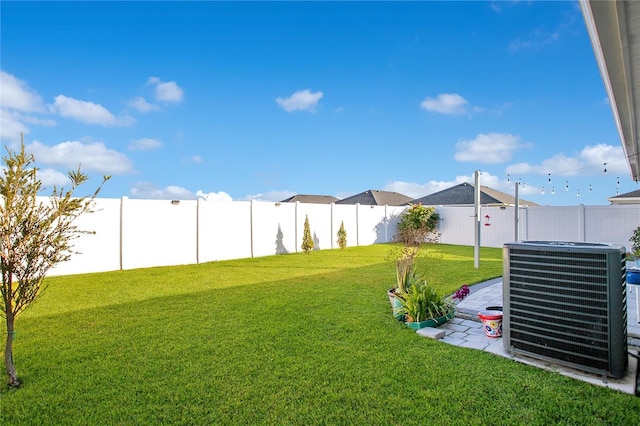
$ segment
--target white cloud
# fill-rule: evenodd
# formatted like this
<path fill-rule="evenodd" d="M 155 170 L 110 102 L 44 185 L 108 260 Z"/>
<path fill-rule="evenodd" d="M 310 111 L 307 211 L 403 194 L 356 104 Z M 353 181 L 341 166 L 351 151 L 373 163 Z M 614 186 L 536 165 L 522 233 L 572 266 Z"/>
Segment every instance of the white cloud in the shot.
<path fill-rule="evenodd" d="M 475 139 L 468 141 L 459 141 L 456 145 L 456 152 L 454 157 L 458 161 L 486 163 L 500 163 L 510 160 L 515 150 L 525 146 L 520 143 L 520 138 L 514 135 L 497 133 L 491 133 L 487 134 L 478 134 Z"/>
<path fill-rule="evenodd" d="M 524 39 L 516 39 L 512 41 L 509 46 L 509 50 L 513 53 L 526 49 L 538 48 L 555 42 L 560 39 L 560 32 L 552 32 L 541 30 L 536 30 L 529 35 Z"/>
<path fill-rule="evenodd" d="M 57 125 L 57 122 L 53 119 L 40 118 L 36 116 L 30 115 L 25 115 L 17 113 L 15 115 L 20 121 L 31 124 L 34 124 L 47 127 L 52 127 Z"/>
<path fill-rule="evenodd" d="M 521 38 L 514 39 L 509 46 L 510 52 L 515 53 L 524 49 L 538 49 L 556 42 L 567 35 L 571 36 L 576 34 L 576 25 L 582 25 L 581 13 L 577 7 L 574 13 L 566 14 L 554 29 L 538 28 Z"/>
<path fill-rule="evenodd" d="M 604 173 L 605 166 L 608 173 L 612 173 L 623 174 L 628 172 L 628 168 L 624 153 L 620 146 L 613 146 L 605 144 L 599 144 L 592 146 L 585 146 L 582 151 L 575 156 L 571 157 L 567 157 L 564 153 L 557 154 L 550 158 L 544 160 L 539 164 L 519 163 L 508 166 L 506 172 L 511 175 L 528 175 L 537 174 L 541 175 L 562 173 L 563 176 L 584 176 Z"/>
<path fill-rule="evenodd" d="M 41 181 L 44 189 L 51 188 L 54 186 L 60 187 L 64 187 L 70 185 L 71 181 L 67 175 L 56 170 L 47 168 L 48 169 L 41 169 L 37 170 L 37 176 Z"/>
<path fill-rule="evenodd" d="M 27 124 L 45 125 L 48 126 L 55 125 L 54 120 L 41 119 L 33 114 L 46 113 L 46 108 L 41 97 L 23 81 L 4 71 L 0 71 L 0 139 L 14 143 L 20 142 L 20 133 L 29 134 L 29 128 Z"/>
<path fill-rule="evenodd" d="M 163 145 L 161 141 L 151 138 L 142 138 L 140 139 L 135 139 L 130 141 L 132 142 L 128 145 L 128 149 L 134 151 L 146 151 L 158 149 L 162 147 Z"/>
<path fill-rule="evenodd" d="M 461 115 L 466 113 L 466 106 L 469 102 L 458 94 L 441 94 L 435 99 L 431 98 L 427 98 L 421 102 L 420 107 L 426 110 L 448 115 Z"/>
<path fill-rule="evenodd" d="M 283 190 L 280 191 L 271 191 L 264 194 L 260 193 L 256 194 L 250 194 L 245 197 L 245 200 L 268 201 L 272 201 L 275 202 L 283 200 L 291 197 L 297 194 L 291 191 Z"/>
<path fill-rule="evenodd" d="M 39 164 L 47 164 L 57 166 L 63 166 L 74 170 L 80 163 L 82 170 L 89 171 L 93 171 L 108 174 L 125 174 L 133 171 L 133 164 L 127 156 L 114 150 L 107 148 L 102 142 L 84 143 L 76 141 L 71 141 L 60 143 L 51 147 L 44 145 L 36 140 L 25 147 L 26 151 L 32 153 Z"/>
<path fill-rule="evenodd" d="M 285 98 L 278 97 L 276 101 L 285 111 L 292 112 L 297 110 L 315 112 L 318 104 L 323 95 L 322 91 L 312 92 L 307 89 L 306 90 L 298 91 L 289 97 Z"/>
<path fill-rule="evenodd" d="M 0 111 L 0 139 L 12 142 L 20 142 L 20 133 L 29 134 L 29 129 L 25 124 L 19 120 L 20 115 L 3 108 Z"/>
<path fill-rule="evenodd" d="M 432 194 L 459 184 L 467 182 L 473 184 L 475 180 L 473 176 L 460 175 L 462 176 L 456 176 L 453 180 L 447 181 L 438 181 L 432 180 L 425 183 L 406 182 L 400 181 L 393 182 L 386 185 L 382 190 L 397 192 L 416 199 Z M 486 172 L 481 172 L 480 184 L 495 189 L 503 191 L 508 188 L 499 178 Z"/>
<path fill-rule="evenodd" d="M 214 202 L 226 202 L 233 201 L 232 197 L 227 193 L 222 191 L 218 192 L 213 192 L 205 193 L 201 190 L 198 190 L 195 195 L 199 198 L 209 201 Z"/>
<path fill-rule="evenodd" d="M 135 198 L 152 199 L 178 199 L 180 200 L 195 199 L 198 197 L 190 191 L 180 186 L 171 185 L 164 188 L 159 188 L 148 182 L 138 182 L 130 189 L 130 195 Z"/>
<path fill-rule="evenodd" d="M 189 200 L 202 199 L 213 202 L 226 202 L 233 201 L 232 197 L 224 191 L 217 192 L 206 192 L 199 190 L 194 193 L 186 188 L 174 185 L 170 185 L 163 188 L 160 188 L 149 182 L 136 182 L 130 190 L 130 195 L 135 198 L 150 199 L 168 199 Z"/>
<path fill-rule="evenodd" d="M 103 106 L 92 102 L 79 100 L 62 95 L 59 95 L 54 98 L 54 107 L 61 116 L 74 119 L 78 121 L 90 124 L 96 124 L 104 126 L 127 126 L 133 124 L 134 119 L 130 117 L 126 117 L 117 118 Z"/>
<path fill-rule="evenodd" d="M 9 74 L 0 70 L 0 86 L 3 88 L 0 91 L 0 107 L 25 112 L 44 112 L 45 108 L 41 97 L 24 82 Z"/>
<path fill-rule="evenodd" d="M 165 82 L 161 81 L 158 77 L 151 77 L 147 80 L 147 84 L 155 86 L 155 100 L 159 102 L 179 103 L 183 100 L 184 94 L 183 89 L 179 87 L 175 81 Z"/>
<path fill-rule="evenodd" d="M 141 97 L 136 97 L 136 98 L 129 100 L 127 103 L 128 106 L 142 113 L 146 113 L 148 112 L 160 110 L 160 108 L 158 105 L 148 102 L 145 98 Z"/>

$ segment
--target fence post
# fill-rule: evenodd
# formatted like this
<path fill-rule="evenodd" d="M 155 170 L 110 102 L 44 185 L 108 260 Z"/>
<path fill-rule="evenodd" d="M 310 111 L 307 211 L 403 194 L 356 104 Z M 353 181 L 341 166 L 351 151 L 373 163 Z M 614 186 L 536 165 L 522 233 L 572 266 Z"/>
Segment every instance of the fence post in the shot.
<path fill-rule="evenodd" d="M 359 210 L 360 204 L 361 203 L 356 203 L 355 205 L 356 219 L 356 245 L 359 246 L 360 246 L 359 238 L 360 218 L 359 216 L 360 212 L 360 208 Z"/>
<path fill-rule="evenodd" d="M 296 200 L 295 205 L 295 235 L 294 233 L 295 241 L 295 251 L 297 254 L 298 250 L 298 237 L 299 217 L 299 208 L 300 202 Z"/>
<path fill-rule="evenodd" d="M 333 203 L 330 203 L 330 224 L 331 244 L 331 249 L 334 249 L 334 236 L 336 232 L 334 226 L 335 226 L 334 221 L 334 209 L 335 203 L 331 202 Z"/>
<path fill-rule="evenodd" d="M 479 269 L 479 253 L 481 242 L 480 243 L 481 231 L 481 221 L 480 194 L 481 196 L 480 187 L 480 172 L 475 170 L 474 204 L 474 232 L 475 236 L 474 253 L 474 265 L 475 269 Z"/>
<path fill-rule="evenodd" d="M 388 237 L 388 226 L 389 222 L 388 213 L 388 204 L 385 204 L 384 217 L 384 239 L 385 243 L 388 243 L 389 242 Z"/>
<path fill-rule="evenodd" d="M 200 214 L 200 206 L 201 198 L 197 198 L 196 203 L 196 227 L 195 225 L 196 236 L 195 241 L 196 239 L 196 264 L 200 263 L 199 257 L 200 247 L 200 220 L 199 222 Z"/>
<path fill-rule="evenodd" d="M 520 219 L 519 202 L 519 182 L 515 182 L 515 203 L 514 207 L 515 207 L 514 211 L 515 223 L 515 241 L 519 241 L 519 223 Z"/>
<path fill-rule="evenodd" d="M 124 240 L 124 216 L 125 204 L 128 199 L 128 196 L 122 196 L 120 204 L 120 214 L 119 221 L 120 219 L 119 230 L 119 264 L 120 270 L 123 270 L 123 264 L 124 258 L 123 260 Z"/>
<path fill-rule="evenodd" d="M 578 230 L 579 237 L 579 241 L 584 242 L 585 242 L 585 208 L 584 204 L 580 204 L 578 207 L 578 221 L 577 221 L 579 229 Z"/>
<path fill-rule="evenodd" d="M 249 214 L 250 228 L 250 250 L 251 258 L 255 257 L 254 256 L 254 241 L 253 222 L 254 204 L 255 200 L 253 199 L 251 200 L 250 201 L 250 207 L 249 205 L 250 210 Z"/>

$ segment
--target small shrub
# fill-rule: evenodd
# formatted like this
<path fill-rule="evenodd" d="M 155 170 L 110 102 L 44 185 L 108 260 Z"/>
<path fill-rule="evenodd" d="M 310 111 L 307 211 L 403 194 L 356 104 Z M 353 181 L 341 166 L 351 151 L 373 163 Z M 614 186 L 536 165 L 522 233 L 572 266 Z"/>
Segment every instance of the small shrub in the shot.
<path fill-rule="evenodd" d="M 314 242 L 311 234 L 309 221 L 308 216 L 308 214 L 305 218 L 303 234 L 303 239 L 301 248 L 305 253 L 309 253 L 314 247 Z"/>
<path fill-rule="evenodd" d="M 397 226 L 397 232 L 396 239 L 408 246 L 418 246 L 427 241 L 429 236 L 433 233 L 440 218 L 434 207 L 426 207 L 420 204 L 410 204 L 408 209 L 404 213 L 400 221 Z M 435 242 L 435 236 L 428 239 Z"/>
<path fill-rule="evenodd" d="M 340 249 L 344 249 L 347 245 L 347 236 L 346 229 L 345 231 L 343 220 L 337 233 L 337 238 L 338 236 L 337 242 L 340 248 Z"/>

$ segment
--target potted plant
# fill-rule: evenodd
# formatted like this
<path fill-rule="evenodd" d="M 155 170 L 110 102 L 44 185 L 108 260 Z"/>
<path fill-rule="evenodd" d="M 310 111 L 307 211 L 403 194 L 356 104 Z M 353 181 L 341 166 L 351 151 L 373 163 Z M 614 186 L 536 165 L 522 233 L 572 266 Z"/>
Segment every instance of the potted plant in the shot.
<path fill-rule="evenodd" d="M 418 252 L 419 248 L 404 246 L 399 253 L 395 250 L 390 254 L 395 257 L 396 275 L 396 280 L 395 287 L 388 290 L 388 295 L 392 309 L 395 311 L 399 307 L 399 303 L 396 299 L 396 295 L 403 295 L 412 282 L 418 278 L 414 266 L 414 259 Z"/>
<path fill-rule="evenodd" d="M 395 313 L 402 315 L 406 325 L 415 330 L 426 327 L 434 327 L 442 324 L 453 318 L 455 311 L 455 304 L 451 297 L 444 297 L 438 294 L 434 288 L 424 279 L 418 279 L 413 281 L 402 296 L 396 298 L 399 302 L 400 306 Z"/>

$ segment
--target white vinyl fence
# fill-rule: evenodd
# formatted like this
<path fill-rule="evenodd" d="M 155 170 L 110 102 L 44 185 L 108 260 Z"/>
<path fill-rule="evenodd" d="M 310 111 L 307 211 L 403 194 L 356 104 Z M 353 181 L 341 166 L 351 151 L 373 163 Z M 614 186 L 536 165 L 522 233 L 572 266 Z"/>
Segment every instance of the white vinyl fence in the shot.
<path fill-rule="evenodd" d="M 342 222 L 346 230 L 348 247 L 393 242 L 396 225 L 406 207 L 330 204 L 282 203 L 251 201 L 217 202 L 198 200 L 141 200 L 124 197 L 120 199 L 97 199 L 94 213 L 81 216 L 78 220 L 79 228 L 96 232 L 79 237 L 74 244 L 77 254 L 51 271 L 50 276 L 196 263 L 299 252 L 302 241 L 304 221 L 308 216 L 316 250 L 337 248 L 337 232 Z M 520 207 L 519 212 L 519 240 L 540 240 L 618 243 L 630 249 L 629 237 L 640 223 L 640 205 L 579 206 L 561 207 Z M 441 217 L 438 227 L 441 243 L 474 246 L 475 220 L 473 207 L 439 207 L 435 208 Z M 515 240 L 515 207 L 482 207 L 480 245 L 488 247 L 502 247 L 504 243 Z"/>

